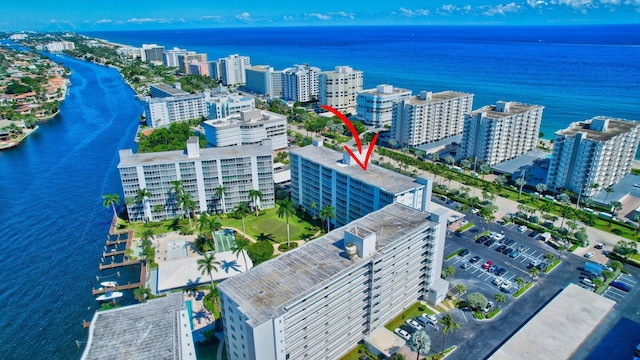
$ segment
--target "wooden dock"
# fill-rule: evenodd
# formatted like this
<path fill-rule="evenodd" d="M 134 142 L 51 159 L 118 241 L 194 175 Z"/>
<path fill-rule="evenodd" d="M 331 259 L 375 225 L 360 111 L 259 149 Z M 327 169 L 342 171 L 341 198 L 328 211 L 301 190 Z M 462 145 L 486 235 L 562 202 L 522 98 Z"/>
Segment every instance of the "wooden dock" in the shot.
<path fill-rule="evenodd" d="M 114 269 L 115 268 L 121 267 L 138 264 L 142 261 L 138 259 L 136 260 L 128 260 L 121 262 L 117 263 L 105 264 L 101 264 L 99 267 L 100 270 Z"/>
<path fill-rule="evenodd" d="M 140 287 L 145 285 L 146 281 L 146 264 L 142 261 L 140 272 L 140 279 L 138 283 L 130 283 L 122 285 L 117 285 L 116 287 L 102 288 L 93 288 L 91 293 L 95 296 L 96 295 L 102 294 L 108 291 L 114 291 L 125 290 L 136 289 Z"/>
<path fill-rule="evenodd" d="M 124 255 L 125 254 L 125 250 L 117 251 L 113 251 L 113 250 L 109 252 L 103 252 L 103 258 L 116 256 L 120 255 Z"/>

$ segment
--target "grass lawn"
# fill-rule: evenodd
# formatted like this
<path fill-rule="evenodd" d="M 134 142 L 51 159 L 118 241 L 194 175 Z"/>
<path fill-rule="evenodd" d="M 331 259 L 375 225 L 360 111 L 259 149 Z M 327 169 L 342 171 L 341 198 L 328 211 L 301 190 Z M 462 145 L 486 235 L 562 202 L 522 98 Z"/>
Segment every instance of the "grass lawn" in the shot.
<path fill-rule="evenodd" d="M 530 283 L 526 283 L 523 287 L 516 291 L 515 295 L 514 293 L 514 298 L 517 298 L 524 294 L 533 284 L 533 283 L 528 282 Z"/>
<path fill-rule="evenodd" d="M 249 215 L 245 217 L 245 226 L 247 234 L 255 239 L 263 237 L 267 234 L 272 234 L 271 239 L 278 242 L 287 242 L 286 222 L 284 218 L 278 218 L 276 209 L 267 209 L 265 214 L 259 216 Z M 291 240 L 300 240 L 313 235 L 312 225 L 305 221 L 295 215 L 289 217 L 290 236 Z M 222 220 L 223 226 L 233 227 L 242 230 L 242 219 L 227 218 Z"/>
<path fill-rule="evenodd" d="M 460 253 L 463 249 L 464 248 L 461 248 L 457 250 L 447 256 L 445 260 L 447 261 L 453 258 Z"/>

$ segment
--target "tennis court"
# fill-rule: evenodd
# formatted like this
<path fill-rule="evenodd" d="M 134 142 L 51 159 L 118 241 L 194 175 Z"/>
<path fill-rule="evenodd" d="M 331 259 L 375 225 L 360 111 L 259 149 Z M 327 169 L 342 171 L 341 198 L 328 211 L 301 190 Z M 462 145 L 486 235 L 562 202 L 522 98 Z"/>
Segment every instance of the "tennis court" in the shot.
<path fill-rule="evenodd" d="M 219 253 L 231 251 L 232 248 L 236 245 L 235 238 L 235 234 L 233 230 L 227 229 L 223 229 L 225 230 L 215 231 L 215 252 Z"/>

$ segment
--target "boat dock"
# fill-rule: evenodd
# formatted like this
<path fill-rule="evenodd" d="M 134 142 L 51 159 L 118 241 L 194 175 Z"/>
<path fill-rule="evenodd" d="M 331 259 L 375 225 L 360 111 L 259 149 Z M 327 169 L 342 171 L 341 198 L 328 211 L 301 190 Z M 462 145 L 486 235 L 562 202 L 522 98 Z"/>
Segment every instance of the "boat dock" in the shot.
<path fill-rule="evenodd" d="M 146 280 L 146 264 L 141 262 L 140 277 L 140 281 L 136 283 L 131 283 L 120 285 L 113 287 L 103 288 L 105 287 L 97 288 L 93 288 L 91 293 L 95 296 L 96 295 L 102 294 L 108 291 L 114 291 L 127 290 L 136 289 L 145 284 Z"/>
<path fill-rule="evenodd" d="M 105 270 L 132 265 L 138 264 L 142 261 L 138 259 L 136 260 L 128 260 L 121 262 L 117 263 L 105 264 L 100 264 L 99 269 L 101 270 Z"/>

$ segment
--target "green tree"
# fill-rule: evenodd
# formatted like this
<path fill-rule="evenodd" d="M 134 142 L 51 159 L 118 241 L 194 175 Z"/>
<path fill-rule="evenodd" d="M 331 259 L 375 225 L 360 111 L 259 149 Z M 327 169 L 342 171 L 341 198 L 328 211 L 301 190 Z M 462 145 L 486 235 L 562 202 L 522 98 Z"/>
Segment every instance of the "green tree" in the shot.
<path fill-rule="evenodd" d="M 505 175 L 500 175 L 495 178 L 494 183 L 496 184 L 498 192 L 499 193 L 501 192 L 504 185 L 507 181 L 507 179 Z"/>
<path fill-rule="evenodd" d="M 539 274 L 539 270 L 535 267 L 532 267 L 529 272 L 530 272 L 530 277 L 531 275 L 532 280 L 536 278 Z"/>
<path fill-rule="evenodd" d="M 547 189 L 547 185 L 544 183 L 539 183 L 535 185 L 537 192 L 542 195 Z"/>
<path fill-rule="evenodd" d="M 504 294 L 500 293 L 496 293 L 494 296 L 494 300 L 495 300 L 497 304 L 504 303 L 506 300 L 506 298 Z"/>
<path fill-rule="evenodd" d="M 192 218 L 197 205 L 196 201 L 193 200 L 188 193 L 185 193 L 182 197 L 182 202 L 184 207 L 187 211 L 189 223 L 189 227 L 192 229 L 193 227 L 192 222 Z"/>
<path fill-rule="evenodd" d="M 320 218 L 324 220 L 326 222 L 327 228 L 327 233 L 329 232 L 330 228 L 330 219 L 335 219 L 336 217 L 334 208 L 330 205 L 326 205 L 321 209 L 320 214 Z"/>
<path fill-rule="evenodd" d="M 556 259 L 555 255 L 551 253 L 548 253 L 544 255 L 546 261 L 550 264 Z"/>
<path fill-rule="evenodd" d="M 459 329 L 462 327 L 456 322 L 455 322 L 450 314 L 446 314 L 439 320 L 439 324 L 443 325 L 443 335 L 444 333 L 443 345 L 442 349 L 441 354 L 444 354 L 446 343 L 447 334 L 454 331 L 455 329 Z"/>
<path fill-rule="evenodd" d="M 312 202 L 310 203 L 310 207 L 312 210 L 312 216 L 314 220 L 317 218 L 317 214 L 316 211 L 318 207 L 318 204 L 316 202 Z"/>
<path fill-rule="evenodd" d="M 522 177 L 515 180 L 515 184 L 519 187 L 518 199 L 520 199 L 523 187 L 526 185 L 527 181 Z"/>
<path fill-rule="evenodd" d="M 207 274 L 210 276 L 211 284 L 211 288 L 214 289 L 213 272 L 218 272 L 218 267 L 222 264 L 214 258 L 216 253 L 212 252 L 207 253 L 201 258 L 197 260 L 198 269 L 203 275 Z"/>
<path fill-rule="evenodd" d="M 248 205 L 244 202 L 242 202 L 237 204 L 234 208 L 234 213 L 242 219 L 242 228 L 243 234 L 246 234 L 245 225 L 245 217 L 250 214 L 251 214 L 251 210 L 250 210 Z"/>
<path fill-rule="evenodd" d="M 419 360 L 420 355 L 427 355 L 431 347 L 431 340 L 429 336 L 422 330 L 416 332 L 411 336 L 410 340 L 407 344 L 411 351 L 416 352 L 417 354 L 416 360 Z"/>
<path fill-rule="evenodd" d="M 198 230 L 206 236 L 206 232 L 209 226 L 209 220 L 207 212 L 202 212 L 199 217 L 198 220 Z"/>
<path fill-rule="evenodd" d="M 468 295 L 467 296 L 466 301 L 468 305 L 474 309 L 484 309 L 488 303 L 488 299 L 482 294 L 478 292 L 475 292 Z"/>
<path fill-rule="evenodd" d="M 139 285 L 141 286 L 133 291 L 134 298 L 137 302 L 141 303 L 146 302 L 147 298 L 151 296 L 151 290 L 148 288 L 143 286 L 143 285 Z"/>
<path fill-rule="evenodd" d="M 233 254 L 238 258 L 239 254 L 242 254 L 245 264 L 246 269 L 248 270 L 248 264 L 246 255 L 249 249 L 251 243 L 248 239 L 243 236 L 238 236 L 236 239 L 235 243 L 237 243 L 231 249 Z"/>
<path fill-rule="evenodd" d="M 615 191 L 612 187 L 608 187 L 603 190 L 606 192 L 606 193 L 604 201 L 606 203 L 608 197 L 610 193 L 611 193 Z"/>
<path fill-rule="evenodd" d="M 524 286 L 525 282 L 524 278 L 520 277 L 519 277 L 515 279 L 515 281 L 518 287 L 518 291 L 519 290 Z"/>
<path fill-rule="evenodd" d="M 227 191 L 226 187 L 224 185 L 220 185 L 214 189 L 214 193 L 218 200 L 222 205 L 222 209 L 223 213 L 226 213 L 225 198 Z"/>
<path fill-rule="evenodd" d="M 295 209 L 294 204 L 291 199 L 287 198 L 280 200 L 276 203 L 278 207 L 277 214 L 279 218 L 285 217 L 286 222 L 287 236 L 287 247 L 290 248 L 290 235 L 289 220 L 289 216 L 295 214 Z"/>
<path fill-rule="evenodd" d="M 621 270 L 623 268 L 623 264 L 619 261 L 615 260 L 610 265 L 610 267 L 617 271 L 617 270 Z"/>
<path fill-rule="evenodd" d="M 174 195 L 174 203 L 176 207 L 180 209 L 181 218 L 182 217 L 184 217 L 184 203 L 183 198 L 184 200 L 185 191 L 183 185 L 182 180 L 173 180 L 175 181 L 171 181 L 172 186 L 171 191 Z"/>
<path fill-rule="evenodd" d="M 623 206 L 621 202 L 617 201 L 613 201 L 608 204 L 612 207 L 611 208 L 610 214 L 611 216 L 609 220 L 609 226 L 611 226 L 611 224 L 614 218 L 618 211 L 622 210 Z"/>
<path fill-rule="evenodd" d="M 141 203 L 143 206 L 144 219 L 147 221 L 151 220 L 150 216 L 151 212 L 149 206 L 149 199 L 152 195 L 150 191 L 145 188 L 142 188 L 137 191 L 136 196 L 136 202 Z"/>
<path fill-rule="evenodd" d="M 260 263 L 270 259 L 273 255 L 274 251 L 274 248 L 270 242 L 264 241 L 259 241 L 255 243 L 251 243 L 248 252 L 249 257 L 252 259 L 254 266 L 258 265 Z"/>
<path fill-rule="evenodd" d="M 445 279 L 451 276 L 455 275 L 456 270 L 455 269 L 453 266 L 449 265 L 450 266 L 446 266 L 442 271 L 442 274 Z"/>
<path fill-rule="evenodd" d="M 258 216 L 260 208 L 259 209 L 258 201 L 262 201 L 263 197 L 263 193 L 259 190 L 253 189 L 251 191 L 250 189 L 248 194 L 250 199 L 254 204 L 254 209 L 256 216 Z"/>
<path fill-rule="evenodd" d="M 107 208 L 111 207 L 113 209 L 114 217 L 117 217 L 116 205 L 120 205 L 120 198 L 118 194 L 112 193 L 107 194 L 103 195 L 103 206 Z"/>
<path fill-rule="evenodd" d="M 467 291 L 467 289 L 465 285 L 461 283 L 458 283 L 454 288 L 456 291 L 458 295 L 457 296 L 459 297 Z"/>

